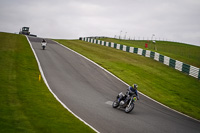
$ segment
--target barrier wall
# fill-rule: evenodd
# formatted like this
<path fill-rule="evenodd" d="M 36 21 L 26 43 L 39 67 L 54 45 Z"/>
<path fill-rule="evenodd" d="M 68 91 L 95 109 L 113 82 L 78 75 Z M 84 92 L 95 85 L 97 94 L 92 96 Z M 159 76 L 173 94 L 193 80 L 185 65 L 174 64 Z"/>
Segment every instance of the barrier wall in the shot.
<path fill-rule="evenodd" d="M 151 58 L 164 64 L 177 70 L 189 75 L 198 79 L 200 79 L 200 68 L 194 67 L 196 66 L 189 65 L 177 60 L 171 58 L 160 54 L 159 53 L 148 50 L 146 50 L 139 48 L 132 47 L 124 45 L 118 44 L 111 42 L 104 42 L 106 41 L 97 40 L 93 38 L 89 38 L 85 37 L 86 38 L 81 38 L 82 40 L 88 42 L 105 46 L 110 47 L 121 50 L 132 53 L 134 53 L 147 57 Z"/>

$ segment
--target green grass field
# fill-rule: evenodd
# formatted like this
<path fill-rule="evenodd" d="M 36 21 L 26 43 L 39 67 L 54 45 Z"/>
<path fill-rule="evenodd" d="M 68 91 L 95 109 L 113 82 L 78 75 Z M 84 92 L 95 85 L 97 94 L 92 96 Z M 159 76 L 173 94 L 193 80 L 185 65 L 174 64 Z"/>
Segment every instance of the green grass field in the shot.
<path fill-rule="evenodd" d="M 38 78 L 40 73 L 35 58 L 31 49 L 27 41 L 25 36 L 13 34 L 3 33 L 0 32 L 0 133 L 15 133 L 19 132 L 21 133 L 25 132 L 34 133 L 51 133 L 49 132 L 57 133 L 68 132 L 66 133 L 75 132 L 94 132 L 94 131 L 76 118 L 69 112 L 55 99 L 46 86 L 43 81 L 39 81 Z"/>
<path fill-rule="evenodd" d="M 122 40 L 110 38 L 103 38 L 99 40 L 103 40 L 108 42 L 112 42 L 125 45 L 128 46 L 137 47 L 135 48 L 140 48 L 157 52 L 163 55 L 167 56 L 172 58 L 183 62 L 187 64 L 195 66 L 200 68 L 200 48 L 199 46 L 195 46 L 181 43 L 164 41 L 156 41 L 156 44 L 153 44 L 150 40 L 149 42 L 144 40 Z M 144 47 L 146 42 L 148 45 L 148 49 Z M 157 51 L 155 49 L 156 46 Z"/>
<path fill-rule="evenodd" d="M 200 92 L 200 82 L 199 80 L 189 76 L 152 59 L 144 57 L 139 55 L 126 52 L 112 48 L 86 42 L 78 40 L 55 40 L 60 43 L 70 48 L 87 57 L 105 68 L 130 85 L 136 82 L 139 86 L 139 91 L 160 102 L 172 108 L 195 118 L 200 119 L 200 98 L 199 96 Z"/>

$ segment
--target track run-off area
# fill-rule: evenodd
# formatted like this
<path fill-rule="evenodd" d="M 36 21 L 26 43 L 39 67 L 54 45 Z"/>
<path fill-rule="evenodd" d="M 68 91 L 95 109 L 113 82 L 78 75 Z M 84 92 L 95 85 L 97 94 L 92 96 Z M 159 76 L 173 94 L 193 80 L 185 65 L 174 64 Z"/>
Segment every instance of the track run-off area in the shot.
<path fill-rule="evenodd" d="M 51 40 L 47 40 L 47 46 L 46 50 L 42 50 L 41 43 L 42 38 L 28 37 L 29 40 L 32 47 L 35 52 L 49 87 L 58 100 L 78 117 L 86 123 L 91 127 L 98 132 L 106 133 L 109 132 L 121 133 L 124 132 L 144 132 L 153 133 L 157 132 L 162 133 L 200 133 L 200 122 L 185 116 L 161 105 L 142 95 L 140 95 L 140 100 L 137 101 L 134 109 L 131 113 L 127 114 L 122 110 L 118 109 L 113 109 L 111 105 L 112 101 L 116 98 L 117 94 L 122 91 L 126 91 L 127 85 L 120 80 L 97 65 L 84 57 L 61 45 Z"/>

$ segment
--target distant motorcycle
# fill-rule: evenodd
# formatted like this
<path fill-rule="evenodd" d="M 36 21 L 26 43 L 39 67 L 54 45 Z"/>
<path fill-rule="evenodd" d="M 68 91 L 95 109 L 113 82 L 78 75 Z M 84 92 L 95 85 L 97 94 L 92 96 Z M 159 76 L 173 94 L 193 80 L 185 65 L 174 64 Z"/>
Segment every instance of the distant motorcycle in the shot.
<path fill-rule="evenodd" d="M 131 112 L 134 108 L 135 104 L 135 103 L 137 100 L 137 98 L 135 94 L 131 95 L 130 96 L 129 91 L 127 91 L 126 94 L 124 94 L 121 92 L 119 93 L 115 101 L 113 102 L 112 106 L 113 108 L 117 108 L 117 107 L 125 109 L 124 111 L 127 113 Z"/>
<path fill-rule="evenodd" d="M 47 43 L 44 38 L 41 43 L 43 51 L 44 50 L 45 50 Z"/>
<path fill-rule="evenodd" d="M 45 50 L 47 42 L 46 44 L 46 42 L 42 42 L 41 45 L 42 45 L 42 49 Z"/>

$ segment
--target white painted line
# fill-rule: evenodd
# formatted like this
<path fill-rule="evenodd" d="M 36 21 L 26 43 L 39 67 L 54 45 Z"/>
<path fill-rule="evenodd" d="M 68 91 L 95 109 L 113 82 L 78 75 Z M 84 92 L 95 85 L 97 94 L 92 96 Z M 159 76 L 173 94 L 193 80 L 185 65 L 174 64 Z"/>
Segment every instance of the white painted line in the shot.
<path fill-rule="evenodd" d="M 126 85 L 128 86 L 126 87 L 130 86 L 128 84 L 113 74 L 104 68 L 93 61 L 84 56 L 69 48 L 55 41 L 53 42 L 55 42 L 65 48 L 66 48 L 71 51 L 79 55 L 89 61 L 96 65 L 100 68 L 102 69 L 117 79 Z M 155 100 L 142 93 L 138 91 L 140 94 L 157 103 L 171 110 L 180 114 L 196 121 L 200 122 L 200 120 L 198 120 L 187 115 L 173 109 Z M 149 58 L 150 56 L 150 51 L 148 50 L 145 52 L 149 53 Z"/>
<path fill-rule="evenodd" d="M 99 131 L 98 131 L 93 127 L 86 122 L 74 113 L 60 100 L 54 93 L 51 89 L 45 77 L 41 66 L 38 58 L 32 46 L 32 45 L 29 40 L 27 36 L 26 37 L 27 39 L 33 52 L 35 57 L 38 64 L 39 69 L 43 79 L 50 92 L 51 92 L 56 99 L 56 100 L 60 102 L 62 106 L 75 116 L 77 118 L 85 124 L 95 131 L 95 132 L 100 133 Z"/>
<path fill-rule="evenodd" d="M 105 102 L 105 104 L 112 105 L 113 103 L 113 101 L 109 101 Z"/>

